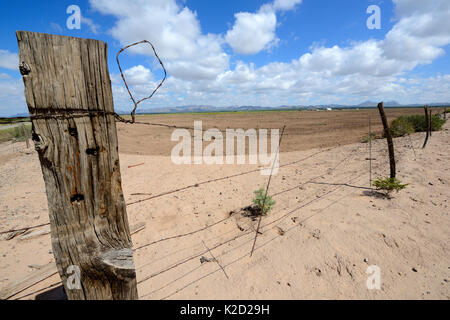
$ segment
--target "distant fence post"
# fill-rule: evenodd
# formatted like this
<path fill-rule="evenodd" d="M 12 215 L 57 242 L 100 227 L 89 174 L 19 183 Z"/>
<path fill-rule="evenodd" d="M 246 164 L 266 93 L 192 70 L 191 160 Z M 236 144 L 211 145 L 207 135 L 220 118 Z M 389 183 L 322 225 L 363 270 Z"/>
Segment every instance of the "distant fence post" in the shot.
<path fill-rule="evenodd" d="M 24 124 L 22 122 L 20 126 L 21 127 L 22 133 L 24 137 L 26 144 L 27 150 L 30 146 L 29 145 L 29 137 L 28 132 Z"/>
<path fill-rule="evenodd" d="M 429 132 L 430 132 L 429 134 L 431 138 L 432 135 L 432 110 L 430 107 L 429 112 Z"/>
<path fill-rule="evenodd" d="M 369 183 L 370 181 L 369 187 L 372 187 L 372 135 L 371 122 L 371 118 L 369 115 Z"/>
<path fill-rule="evenodd" d="M 47 194 L 53 250 L 59 273 L 69 299 L 137 299 L 136 276 L 133 258 L 132 244 L 121 183 L 116 127 L 110 78 L 107 63 L 107 45 L 103 42 L 94 40 L 18 31 L 17 35 L 20 59 L 20 71 L 23 77 L 26 99 L 33 127 L 32 138 L 39 156 Z"/>
<path fill-rule="evenodd" d="M 429 118 L 428 107 L 426 106 L 424 106 L 425 117 L 426 129 L 426 135 L 424 143 L 422 147 L 423 150 L 426 146 L 429 138 L 430 130 L 430 123 Z"/>
<path fill-rule="evenodd" d="M 381 117 L 388 146 L 390 165 L 390 177 L 395 179 L 396 175 L 396 168 L 394 151 L 394 147 L 392 138 L 390 130 L 383 106 L 383 102 L 382 102 L 378 104 L 378 106 L 379 112 Z"/>

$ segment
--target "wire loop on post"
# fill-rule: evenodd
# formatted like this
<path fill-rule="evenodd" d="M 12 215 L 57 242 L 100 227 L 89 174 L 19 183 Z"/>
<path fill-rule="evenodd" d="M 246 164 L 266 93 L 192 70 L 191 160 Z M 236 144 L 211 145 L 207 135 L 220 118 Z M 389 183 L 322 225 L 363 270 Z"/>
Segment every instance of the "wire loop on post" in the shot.
<path fill-rule="evenodd" d="M 116 113 L 116 118 L 121 121 L 127 123 L 135 123 L 135 115 L 137 107 L 140 103 L 153 97 L 153 96 L 162 85 L 165 81 L 167 76 L 167 72 L 162 61 L 159 57 L 157 53 L 155 48 L 152 43 L 146 40 L 144 40 L 131 44 L 119 50 L 117 54 L 116 59 L 123 81 L 133 103 L 134 107 L 131 113 L 131 121 L 124 119 Z M 159 84 L 154 90 L 150 96 L 141 99 L 136 101 L 131 92 L 128 85 L 122 70 L 119 59 L 119 55 L 124 51 L 133 46 L 134 46 L 145 43 L 150 45 L 153 51 L 155 56 L 158 60 L 164 71 L 164 76 L 162 80 Z"/>

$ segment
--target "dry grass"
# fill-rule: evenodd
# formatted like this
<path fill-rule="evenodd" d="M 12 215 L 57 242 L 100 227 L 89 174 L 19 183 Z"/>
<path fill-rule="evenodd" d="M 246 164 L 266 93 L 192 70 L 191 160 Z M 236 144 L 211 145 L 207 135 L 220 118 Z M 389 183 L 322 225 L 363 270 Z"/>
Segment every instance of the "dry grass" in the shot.
<path fill-rule="evenodd" d="M 30 137 L 31 137 L 31 124 L 24 124 L 25 132 L 24 132 L 21 126 L 3 129 L 0 126 L 0 143 L 1 143 L 14 140 L 17 141 L 25 141 L 25 133 Z"/>

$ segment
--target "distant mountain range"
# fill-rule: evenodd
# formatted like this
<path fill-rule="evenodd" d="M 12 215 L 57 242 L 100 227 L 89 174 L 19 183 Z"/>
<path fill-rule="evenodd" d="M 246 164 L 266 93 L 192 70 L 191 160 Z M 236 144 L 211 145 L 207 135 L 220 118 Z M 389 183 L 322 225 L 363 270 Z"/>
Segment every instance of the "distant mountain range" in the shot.
<path fill-rule="evenodd" d="M 378 104 L 378 102 L 368 101 L 366 101 L 362 103 L 356 106 L 360 107 L 376 107 Z M 383 103 L 385 107 L 397 107 L 402 105 L 395 101 L 387 101 Z"/>

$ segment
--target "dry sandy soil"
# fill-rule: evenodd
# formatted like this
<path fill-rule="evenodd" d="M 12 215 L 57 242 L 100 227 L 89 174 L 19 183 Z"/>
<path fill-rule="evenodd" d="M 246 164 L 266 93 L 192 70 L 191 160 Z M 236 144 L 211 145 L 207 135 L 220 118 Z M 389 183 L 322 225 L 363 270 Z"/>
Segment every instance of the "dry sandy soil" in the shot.
<path fill-rule="evenodd" d="M 214 128 L 220 129 L 224 137 L 226 129 L 246 129 L 250 128 L 281 129 L 286 124 L 286 129 L 281 147 L 281 152 L 286 152 L 306 150 L 314 148 L 332 147 L 351 143 L 360 142 L 362 138 L 368 135 L 368 124 L 370 116 L 373 130 L 379 132 L 383 131 L 378 109 L 363 110 L 307 111 L 263 112 L 254 112 L 215 114 L 178 114 L 137 116 L 137 122 L 173 125 L 186 128 L 193 128 L 195 121 L 202 121 L 203 130 Z M 129 154 L 170 156 L 173 146 L 178 143 L 169 141 L 174 128 L 118 123 L 119 143 L 120 152 Z M 402 115 L 423 114 L 423 109 L 417 108 L 386 108 L 387 119 L 390 121 Z M 190 130 L 193 136 L 194 131 Z"/>
<path fill-rule="evenodd" d="M 281 168 L 272 181 L 269 192 L 276 202 L 272 212 L 263 219 L 254 254 L 249 258 L 257 222 L 240 214 L 239 209 L 251 204 L 252 192 L 267 182 L 267 177 L 260 174 L 256 165 L 174 165 L 164 151 L 148 148 L 156 141 L 162 145 L 165 138 L 156 133 L 157 128 L 119 125 L 120 150 L 123 185 L 130 224 L 145 222 L 147 227 L 133 236 L 140 299 L 450 299 L 450 293 L 450 196 L 450 127 L 448 122 L 443 131 L 433 133 L 426 149 L 421 149 L 424 138 L 423 132 L 395 140 L 399 180 L 410 184 L 391 199 L 383 198 L 369 187 L 368 144 L 360 143 L 361 137 L 367 134 L 367 113 L 354 111 L 332 111 L 330 117 L 324 117 L 325 112 L 274 113 L 258 127 L 279 128 L 279 117 L 285 117 L 288 126 L 286 139 L 282 145 L 280 157 Z M 48 222 L 46 194 L 37 154 L 22 143 L 0 144 L 0 211 L 1 231 Z M 29 240 L 6 240 L 4 234 L 0 242 L 0 290 L 14 281 L 36 272 L 37 268 L 53 261 L 49 234 Z M 373 177 L 387 176 L 389 172 L 385 140 L 376 140 L 373 144 Z M 300 141 L 295 140 L 309 134 L 287 121 L 298 116 L 309 121 L 328 119 L 322 129 Z M 11 298 L 33 299 L 49 286 L 58 285 L 59 276 L 55 275 Z M 381 290 L 368 290 L 366 284 L 369 265 L 379 266 L 381 273 Z M 213 120 L 216 127 L 251 128 L 243 115 L 236 114 L 234 120 Z M 350 116 L 361 119 L 356 128 L 350 128 Z M 165 116 L 153 122 L 163 122 L 171 116 Z M 181 125 L 193 125 L 189 117 Z M 146 245 L 164 238 L 168 240 Z M 178 192 L 169 191 L 187 186 Z M 136 129 L 137 134 L 126 133 Z"/>

